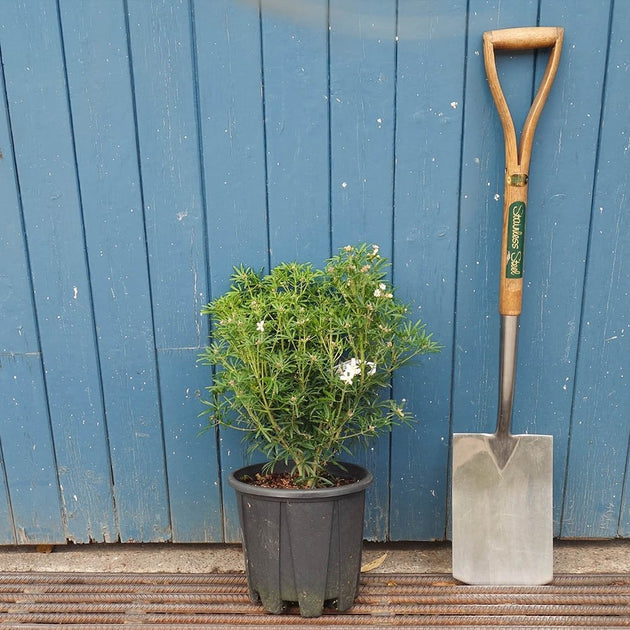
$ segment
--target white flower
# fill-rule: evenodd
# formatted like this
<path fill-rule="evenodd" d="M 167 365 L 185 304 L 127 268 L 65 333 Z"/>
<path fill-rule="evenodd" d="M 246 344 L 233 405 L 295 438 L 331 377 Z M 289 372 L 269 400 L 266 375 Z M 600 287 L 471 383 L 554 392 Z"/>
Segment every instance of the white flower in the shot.
<path fill-rule="evenodd" d="M 389 297 L 392 295 L 384 293 L 386 289 L 386 285 L 383 283 L 379 283 L 378 287 L 374 292 L 374 297 Z"/>
<path fill-rule="evenodd" d="M 264 320 L 258 321 L 256 325 L 257 331 L 264 332 L 264 328 L 265 324 Z"/>
<path fill-rule="evenodd" d="M 348 384 L 352 384 L 354 377 L 361 373 L 361 368 L 360 363 L 357 359 L 353 357 L 337 366 L 337 370 L 339 374 L 340 379 L 344 382 Z"/>
<path fill-rule="evenodd" d="M 351 385 L 353 381 L 354 376 L 349 373 L 350 372 L 342 372 L 340 375 L 340 379 L 345 383 Z"/>
<path fill-rule="evenodd" d="M 360 375 L 362 370 L 362 366 L 367 366 L 369 369 L 367 373 L 369 375 L 375 374 L 376 370 L 376 363 L 368 361 L 362 362 L 354 357 L 336 366 L 337 371 L 341 380 L 345 383 L 351 385 L 355 376 Z"/>

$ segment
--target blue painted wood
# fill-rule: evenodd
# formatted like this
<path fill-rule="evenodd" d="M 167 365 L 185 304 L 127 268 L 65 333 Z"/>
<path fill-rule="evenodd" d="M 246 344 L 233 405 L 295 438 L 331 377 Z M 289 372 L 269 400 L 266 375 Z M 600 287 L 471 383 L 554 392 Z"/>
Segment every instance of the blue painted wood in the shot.
<path fill-rule="evenodd" d="M 377 242 L 393 263 L 392 274 L 399 291 L 445 346 L 444 352 L 397 376 L 393 387 L 422 421 L 412 429 L 400 429 L 356 457 L 377 473 L 366 511 L 368 538 L 431 539 L 448 535 L 449 431 L 492 430 L 496 416 L 499 246 L 503 187 L 503 136 L 482 66 L 481 33 L 488 29 L 540 23 L 565 25 L 565 46 L 557 79 L 540 121 L 533 152 L 528 219 L 525 302 L 522 318 L 514 421 L 516 431 L 552 433 L 555 439 L 555 532 L 563 536 L 630 536 L 629 401 L 624 385 L 628 279 L 621 265 L 627 243 L 624 206 L 627 183 L 627 7 L 620 2 L 456 0 L 431 5 L 405 0 L 322 0 L 284 5 L 274 2 L 123 0 L 36 0 L 28 3 L 4 2 L 0 14 L 0 50 L 3 68 L 0 123 L 0 194 L 3 200 L 0 263 L 0 405 L 7 410 L 0 419 L 0 543 L 122 540 L 238 541 L 236 506 L 225 476 L 245 461 L 238 434 L 209 432 L 198 438 L 200 397 L 212 374 L 195 360 L 208 335 L 208 322 L 198 314 L 203 304 L 226 289 L 233 264 L 263 268 L 293 258 L 318 264 L 346 242 Z M 547 55 L 499 54 L 500 75 L 517 127 L 521 126 Z"/>
<path fill-rule="evenodd" d="M 598 52 L 606 47 L 609 23 L 608 3 L 594 4 L 585 1 L 574 4 L 575 16 L 567 26 L 561 66 L 538 128 L 532 156 L 527 232 L 529 253 L 526 262 L 526 290 L 521 329 L 519 378 L 522 413 L 514 418 L 516 430 L 554 435 L 554 530 L 556 535 L 560 534 L 563 488 L 565 480 L 578 339 L 575 328 L 580 317 L 587 250 L 587 239 L 595 162 L 602 94 L 602 81 L 584 82 L 584 76 L 604 77 L 606 57 Z M 558 24 L 567 20 L 566 13 L 557 3 L 547 2 L 541 6 L 541 23 Z M 537 67 L 536 81 L 541 78 L 546 58 L 540 58 Z M 574 177 L 576 171 L 585 174 L 578 181 Z"/>
<path fill-rule="evenodd" d="M 115 537 L 111 485 L 92 312 L 80 200 L 77 187 L 74 151 L 56 3 L 43 0 L 26 5 L 11 2 L 3 7 L 1 41 L 8 102 L 27 241 L 45 376 L 47 402 L 43 400 L 44 392 L 39 366 L 15 362 L 24 384 L 12 395 L 24 405 L 24 412 L 8 420 L 16 435 L 10 440 L 2 439 L 6 458 L 8 442 L 23 448 L 18 469 L 34 465 L 48 480 L 41 486 L 50 489 L 47 498 L 41 494 L 32 506 L 37 534 L 32 540 L 26 521 L 21 541 L 63 541 L 67 538 L 107 540 Z M 65 518 L 62 524 L 57 501 L 61 490 Z M 26 444 L 35 439 L 40 442 L 37 449 L 28 449 Z M 32 457 L 43 458 L 46 464 L 37 466 Z M 50 413 L 50 422 L 45 412 L 46 403 Z M 92 510 L 97 513 L 94 523 L 91 518 Z M 16 491 L 27 493 L 24 486 Z"/>
<path fill-rule="evenodd" d="M 347 2 L 332 0 L 330 8 L 330 50 L 331 204 L 333 253 L 343 246 L 360 242 L 378 243 L 384 255 L 391 255 L 394 160 L 394 133 L 395 115 L 394 106 L 396 71 L 396 4 L 393 0 L 363 2 L 358 19 L 352 19 L 347 13 Z"/>
<path fill-rule="evenodd" d="M 405 300 L 413 304 L 413 316 L 422 319 L 444 348 L 440 355 L 422 359 L 420 363 L 404 370 L 395 382 L 394 394 L 405 399 L 419 422 L 415 427 L 395 429 L 392 446 L 391 538 L 396 540 L 444 538 L 447 488 L 453 313 L 455 287 L 458 189 L 457 178 L 462 127 L 464 66 L 462 62 L 466 30 L 466 2 L 450 3 L 448 8 L 436 5 L 431 11 L 420 11 L 416 2 L 400 2 L 399 6 L 396 147 L 394 279 Z M 413 456 L 422 451 L 422 457 Z"/>
<path fill-rule="evenodd" d="M 6 93 L 2 79 L 0 97 L 0 145 L 2 149 L 2 157 L 0 163 L 0 197 L 3 201 L 2 208 L 2 230 L 0 234 L 0 257 L 0 307 L 3 317 L 3 324 L 0 328 L 0 351 L 3 355 L 24 354 L 39 355 L 38 335 L 25 244 L 17 176 L 15 167 L 6 101 Z"/>
<path fill-rule="evenodd" d="M 16 544 L 16 535 L 13 524 L 14 522 L 14 517 L 10 501 L 9 492 L 9 484 L 7 478 L 5 460 L 1 450 L 1 443 L 0 446 L 0 465 L 1 471 L 0 479 L 2 486 L 0 497 L 0 544 Z"/>
<path fill-rule="evenodd" d="M 315 261 L 327 257 L 330 252 L 329 147 L 329 90 L 328 11 L 327 0 L 315 0 L 309 3 L 308 20 L 303 23 L 289 20 L 286 16 L 274 11 L 267 0 L 262 0 L 262 29 L 263 95 L 265 111 L 265 133 L 267 157 L 267 187 L 271 260 L 273 265 L 283 261 Z"/>
<path fill-rule="evenodd" d="M 4 411 L 0 416 L 1 459 L 0 492 L 0 544 L 15 544 L 41 538 L 52 539 L 63 539 L 61 509 L 53 467 L 50 431 L 34 310 L 28 262 L 25 255 L 25 244 L 10 132 L 6 107 L 6 93 L 2 80 L 0 126 L 0 144 L 3 153 L 0 163 L 0 197 L 2 201 L 2 230 L 0 236 L 0 310 L 3 316 L 3 324 L 0 328 L 0 408 Z M 31 460 L 32 468 L 26 469 L 24 461 L 25 453 Z M 26 424 L 42 431 L 42 435 L 33 434 Z"/>
<path fill-rule="evenodd" d="M 155 2 L 131 1 L 129 5 L 133 73 L 146 227 L 154 306 L 156 344 L 158 348 L 198 348 L 208 335 L 206 323 L 199 311 L 208 297 L 204 229 L 204 203 L 201 176 L 195 81 L 196 76 L 189 2 Z"/>
<path fill-rule="evenodd" d="M 2 220 L 3 226 L 0 235 L 0 311 L 3 316 L 4 324 L 0 329 L 0 363 L 4 365 L 8 358 L 17 354 L 30 353 L 39 357 L 36 329 L 32 299 L 32 290 L 26 259 L 16 176 L 13 162 L 8 115 L 6 108 L 6 93 L 3 76 L 0 76 L 0 106 L 2 110 L 0 117 L 0 146 L 3 152 L 0 164 L 0 196 L 3 200 Z M 0 544 L 12 544 L 16 543 L 6 466 L 0 442 Z M 0 370 L 0 377 L 3 381 L 2 395 L 12 387 L 6 370 Z M 11 438 L 3 431 L 0 437 L 7 442 L 7 447 L 11 450 Z"/>
<path fill-rule="evenodd" d="M 201 0 L 193 4 L 198 78 L 199 115 L 203 153 L 203 173 L 207 205 L 206 211 L 209 266 L 211 273 L 210 298 L 222 294 L 229 286 L 229 279 L 234 265 L 242 264 L 258 269 L 267 267 L 269 255 L 266 192 L 266 169 L 263 103 L 261 99 L 262 72 L 260 22 L 257 8 L 227 0 L 209 2 Z M 224 540 L 228 542 L 240 541 L 236 498 L 227 481 L 228 474 L 245 463 L 244 450 L 237 432 L 223 431 L 217 436 L 213 430 L 200 436 L 199 441 L 210 451 L 218 440 L 220 457 Z M 208 368 L 203 368 L 201 383 L 211 384 L 211 374 Z"/>
<path fill-rule="evenodd" d="M 628 416 L 630 394 L 626 383 L 628 360 L 626 336 L 628 325 L 628 304 L 630 292 L 630 277 L 624 263 L 630 247 L 629 226 L 625 200 L 630 182 L 630 157 L 628 153 L 628 135 L 630 131 L 630 109 L 626 96 L 630 87 L 628 72 L 628 54 L 630 50 L 622 25 L 630 20 L 629 7 L 622 3 L 615 3 L 611 22 L 610 46 L 605 86 L 604 101 L 594 194 L 592 205 L 587 275 L 585 284 L 569 455 L 562 526 L 562 536 L 611 537 L 628 534 L 630 521 L 627 485 L 628 449 L 630 445 L 630 422 Z M 599 44 L 606 50 L 606 38 Z M 624 498 L 624 472 L 626 493 Z"/>
<path fill-rule="evenodd" d="M 115 486 L 119 533 L 122 540 L 169 540 L 170 534 L 158 392 L 140 184 L 134 143 L 126 141 L 134 136 L 134 120 L 126 42 L 125 19 L 121 3 L 102 4 L 84 3 L 79 8 L 64 2 L 62 14 L 78 173 L 91 278 L 91 285 L 113 477 Z"/>
<path fill-rule="evenodd" d="M 172 522 L 172 539 L 176 542 L 223 542 L 223 533 L 220 485 L 216 441 L 213 433 L 199 435 L 207 422 L 198 416 L 201 407 L 200 400 L 204 388 L 208 382 L 207 368 L 197 363 L 199 348 L 188 349 L 168 349 L 160 352 L 160 373 L 165 446 L 168 471 L 169 502 Z"/>
<path fill-rule="evenodd" d="M 266 185 L 265 175 L 266 164 L 264 144 L 264 116 L 261 88 L 262 84 L 260 26 L 258 11 L 252 7 L 227 0 L 220 0 L 210 3 L 200 0 L 194 3 L 196 55 L 199 107 L 203 153 L 203 174 L 207 203 L 207 237 L 213 294 L 219 294 L 227 290 L 233 266 L 240 263 L 257 268 L 267 267 L 268 261 Z"/>
<path fill-rule="evenodd" d="M 372 243 L 379 244 L 381 253 L 391 259 L 392 235 L 392 197 L 394 170 L 394 108 L 396 5 L 394 1 L 371 0 L 362 2 L 358 18 L 350 17 L 348 2 L 334 1 L 330 3 L 330 42 L 331 224 L 333 253 L 347 244 Z M 388 537 L 389 519 L 390 436 L 383 436 L 373 445 L 356 453 L 355 460 L 372 471 L 375 480 L 367 492 L 364 536 L 373 540 L 382 540 Z"/>
<path fill-rule="evenodd" d="M 0 431 L 2 436 L 3 462 L 10 494 L 13 521 L 14 537 L 5 531 L 9 543 L 25 544 L 66 542 L 57 474 L 57 464 L 53 451 L 40 356 L 21 354 L 0 356 L 0 402 L 3 412 L 0 418 Z"/>
<path fill-rule="evenodd" d="M 392 537 L 402 539 L 411 537 L 434 538 L 443 537 L 446 486 L 444 479 L 447 467 L 450 391 L 452 319 L 441 315 L 453 309 L 454 288 L 457 187 L 447 185 L 453 181 L 453 167 L 458 161 L 463 105 L 463 64 L 454 62 L 457 57 L 449 52 L 463 46 L 465 33 L 465 13 L 462 6 L 440 7 L 429 13 L 422 12 L 412 3 L 402 3 L 399 10 L 401 28 L 399 37 L 396 200 L 396 243 L 395 276 L 397 284 L 404 283 L 407 299 L 413 301 L 416 316 L 421 317 L 444 346 L 442 356 L 424 359 L 420 367 L 407 370 L 400 376 L 399 388 L 420 422 L 412 431 L 403 428 L 393 435 L 397 456 L 392 463 Z M 427 454 L 421 458 L 409 456 L 420 449 Z"/>
<path fill-rule="evenodd" d="M 174 541 L 195 541 L 193 531 L 202 532 L 203 540 L 221 540 L 221 515 L 216 448 L 197 439 L 198 430 L 190 395 L 201 387 L 195 365 L 197 354 L 207 339 L 207 323 L 199 313 L 208 296 L 207 258 L 204 213 L 205 200 L 201 174 L 193 29 L 190 7 L 187 2 L 134 2 L 129 5 L 135 93 L 147 243 L 150 266 L 153 312 L 158 358 L 167 474 Z M 182 412 L 182 408 L 192 412 L 188 419 Z"/>
<path fill-rule="evenodd" d="M 199 174 L 199 146 L 197 133 L 189 16 L 184 3 L 132 3 L 130 16 L 135 95 L 138 119 L 138 131 L 148 247 L 150 256 L 157 348 L 198 347 L 204 330 L 199 311 L 206 293 L 205 254 L 203 235 L 203 202 Z"/>

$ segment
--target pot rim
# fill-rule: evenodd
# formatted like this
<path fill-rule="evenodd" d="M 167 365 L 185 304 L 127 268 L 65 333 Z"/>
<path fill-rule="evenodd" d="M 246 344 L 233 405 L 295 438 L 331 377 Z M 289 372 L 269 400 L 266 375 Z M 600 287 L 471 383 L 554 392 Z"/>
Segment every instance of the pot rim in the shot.
<path fill-rule="evenodd" d="M 358 481 L 353 483 L 337 487 L 316 488 L 308 489 L 290 489 L 270 488 L 253 485 L 239 480 L 238 477 L 254 474 L 260 471 L 265 463 L 252 464 L 232 471 L 228 477 L 229 485 L 239 493 L 271 498 L 280 498 L 290 500 L 308 500 L 317 501 L 322 499 L 339 497 L 364 491 L 373 481 L 372 473 L 360 465 L 347 462 L 340 462 L 350 474 L 346 476 L 345 471 L 341 471 L 344 476 L 356 477 Z"/>

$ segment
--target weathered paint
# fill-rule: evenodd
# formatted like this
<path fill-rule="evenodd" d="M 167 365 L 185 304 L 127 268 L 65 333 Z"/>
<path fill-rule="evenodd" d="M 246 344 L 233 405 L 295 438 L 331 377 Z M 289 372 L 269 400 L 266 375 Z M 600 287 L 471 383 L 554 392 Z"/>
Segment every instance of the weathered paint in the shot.
<path fill-rule="evenodd" d="M 43 367 L 35 368 L 12 397 L 22 403 L 14 408 L 9 432 L 1 435 L 5 457 L 12 451 L 22 459 L 17 468 L 30 468 L 32 455 L 45 460 L 45 465 L 32 465 L 47 481 L 32 488 L 51 488 L 48 499 L 34 502 L 23 523 L 16 523 L 18 542 L 75 539 L 116 539 L 110 471 L 95 326 L 82 214 L 57 3 L 44 0 L 26 4 L 10 2 L 3 5 L 1 39 L 3 64 L 19 197 L 19 204 L 3 207 L 5 212 L 22 211 L 30 275 L 38 332 L 31 338 L 38 343 Z M 45 526 L 42 517 L 42 511 L 51 513 L 49 525 Z M 9 480 L 9 488 L 15 513 L 14 488 Z M 29 533 L 30 528 L 41 531 L 34 541 Z M 64 514 L 54 505 L 61 499 Z M 32 452 L 26 445 L 33 440 Z"/>
<path fill-rule="evenodd" d="M 327 253 L 330 247 L 329 173 L 330 169 L 329 146 L 329 52 L 328 9 L 326 0 L 313 0 L 310 4 L 311 13 L 309 23 L 301 25 L 276 14 L 267 7 L 268 1 L 262 0 L 262 33 L 263 85 L 267 181 L 269 245 L 272 265 L 287 260 L 307 261 Z"/>
<path fill-rule="evenodd" d="M 587 46 L 597 45 L 602 64 L 607 61 L 605 76 L 603 67 L 597 84 L 603 97 L 600 130 L 592 201 L 589 206 L 591 224 L 583 307 L 580 321 L 576 379 L 570 428 L 570 446 L 563 506 L 561 535 L 569 537 L 582 536 L 601 538 L 630 535 L 630 463 L 628 446 L 630 441 L 630 390 L 627 385 L 628 371 L 627 335 L 629 330 L 630 278 L 625 262 L 630 246 L 627 200 L 630 189 L 630 106 L 626 97 L 630 89 L 629 55 L 630 44 L 622 28 L 630 19 L 630 8 L 625 3 L 615 2 L 610 39 L 600 38 L 596 44 L 586 41 Z"/>
<path fill-rule="evenodd" d="M 408 406 L 421 421 L 413 428 L 399 428 L 393 432 L 391 478 L 391 539 L 440 539 L 444 537 L 448 486 L 447 482 L 456 277 L 459 164 L 453 161 L 460 148 L 463 117 L 466 26 L 466 2 L 451 2 L 445 12 L 435 5 L 419 18 L 417 2 L 399 2 L 396 134 L 396 166 L 394 208 L 394 280 L 413 307 L 413 314 L 422 319 L 444 347 L 442 354 L 422 360 L 419 367 L 408 368 L 395 379 L 394 391 L 397 396 L 408 400 Z"/>
<path fill-rule="evenodd" d="M 342 0 L 330 2 L 330 96 L 330 207 L 332 251 L 349 244 L 349 234 L 353 234 L 353 242 L 378 243 L 384 256 L 391 257 L 393 234 L 391 207 L 394 173 L 394 83 L 396 75 L 395 41 L 396 29 L 396 3 L 391 0 L 366 0 L 363 4 L 364 15 L 350 22 L 344 10 L 348 4 Z M 374 445 L 356 454 L 357 461 L 371 470 L 375 479 L 367 491 L 366 518 L 368 525 L 364 534 L 371 539 L 381 540 L 387 536 L 389 524 L 389 500 L 390 436 L 384 436 Z"/>
<path fill-rule="evenodd" d="M 199 116 L 203 154 L 202 168 L 205 191 L 208 258 L 210 275 L 210 293 L 207 300 L 226 291 L 234 265 L 241 264 L 258 268 L 268 267 L 269 254 L 266 185 L 266 164 L 261 35 L 259 11 L 228 0 L 211 1 L 199 0 L 194 3 Z M 227 475 L 243 463 L 241 436 L 235 432 L 205 433 L 203 439 L 209 449 L 218 445 L 223 515 L 222 527 L 226 541 L 238 541 L 240 537 L 235 496 L 227 486 Z M 206 367 L 203 378 L 209 383 L 211 375 Z"/>
<path fill-rule="evenodd" d="M 498 341 L 497 303 L 503 178 L 503 134 L 486 83 L 480 44 L 483 30 L 539 23 L 566 27 L 560 70 L 537 129 L 530 175 L 524 297 L 514 415 L 515 430 L 554 434 L 554 532 L 565 537 L 630 537 L 630 400 L 626 386 L 629 277 L 622 263 L 627 249 L 628 123 L 628 7 L 623 2 L 456 0 L 434 3 L 405 0 L 310 0 L 301 12 L 296 0 L 280 12 L 275 1 L 201 0 L 0 0 L 0 186 L 2 225 L 0 236 L 0 543 L 123 541 L 231 541 L 239 539 L 235 501 L 225 477 L 245 459 L 239 435 L 225 431 L 197 434 L 203 426 L 200 398 L 212 374 L 195 360 L 209 333 L 200 306 L 225 290 L 234 264 L 265 268 L 284 260 L 321 262 L 345 243 L 376 242 L 393 263 L 391 273 L 401 295 L 429 326 L 445 350 L 396 376 L 394 390 L 422 420 L 413 428 L 400 428 L 354 458 L 374 470 L 375 482 L 368 494 L 366 537 L 377 540 L 427 540 L 448 537 L 450 432 L 492 429 L 496 416 Z M 498 56 L 500 78 L 518 128 L 522 123 L 545 62 L 545 53 Z"/>

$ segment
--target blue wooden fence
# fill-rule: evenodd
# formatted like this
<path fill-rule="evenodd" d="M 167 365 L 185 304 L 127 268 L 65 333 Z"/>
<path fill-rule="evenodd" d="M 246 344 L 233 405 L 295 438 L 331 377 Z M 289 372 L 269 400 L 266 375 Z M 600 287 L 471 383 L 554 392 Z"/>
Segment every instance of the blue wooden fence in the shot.
<path fill-rule="evenodd" d="M 630 537 L 630 388 L 627 383 L 630 276 L 624 262 L 629 253 L 630 115 L 630 3 L 617 0 L 261 0 L 0 0 L 0 307 L 0 544 L 112 541 L 232 541 L 238 537 L 234 502 L 225 475 L 244 460 L 238 436 L 222 432 L 202 434 L 199 396 L 211 375 L 195 361 L 209 334 L 200 307 L 225 289 L 233 264 L 267 267 L 288 260 L 320 262 L 346 243 L 375 242 L 392 261 L 395 282 L 446 349 L 398 377 L 394 387 L 421 420 L 416 427 L 399 429 L 357 457 L 376 472 L 367 513 L 367 537 L 380 540 L 427 540 L 448 538 L 450 434 L 454 431 L 489 431 L 495 423 L 497 389 L 499 248 L 503 181 L 503 136 L 482 68 L 481 37 L 484 30 L 525 25 L 561 25 L 567 30 L 560 70 L 537 131 L 531 173 L 525 294 L 515 404 L 515 430 L 554 434 L 555 534 L 564 537 Z M 544 52 L 500 56 L 502 84 L 518 125 L 522 123 L 546 60 Z"/>

